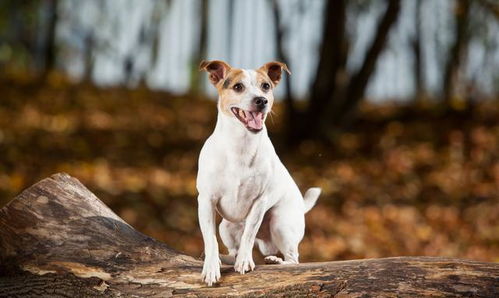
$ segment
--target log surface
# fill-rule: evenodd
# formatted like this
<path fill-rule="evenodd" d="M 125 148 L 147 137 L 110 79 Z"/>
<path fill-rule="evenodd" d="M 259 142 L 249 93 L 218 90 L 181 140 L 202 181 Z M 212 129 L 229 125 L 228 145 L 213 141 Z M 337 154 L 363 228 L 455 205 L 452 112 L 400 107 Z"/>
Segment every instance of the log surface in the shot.
<path fill-rule="evenodd" d="M 43 180 L 24 191 L 0 210 L 0 297 L 24 296 L 77 297 L 100 296 L 150 296 L 165 297 L 174 295 L 189 296 L 308 296 L 369 297 L 390 296 L 397 297 L 434 296 L 499 297 L 499 264 L 456 259 L 425 257 L 404 257 L 316 263 L 307 263 L 296 265 L 258 265 L 255 271 L 242 275 L 235 273 L 232 267 L 222 266 L 222 281 L 216 287 L 207 287 L 200 279 L 202 261 L 176 251 L 164 244 L 138 232 L 120 218 L 77 180 L 66 174 L 57 174 Z"/>

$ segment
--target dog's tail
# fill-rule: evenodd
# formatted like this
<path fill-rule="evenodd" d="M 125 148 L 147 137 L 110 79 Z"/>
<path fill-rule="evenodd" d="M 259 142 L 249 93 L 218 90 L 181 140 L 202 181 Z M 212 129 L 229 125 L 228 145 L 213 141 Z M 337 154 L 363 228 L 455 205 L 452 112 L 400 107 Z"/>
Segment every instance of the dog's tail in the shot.
<path fill-rule="evenodd" d="M 316 203 L 319 196 L 321 192 L 321 188 L 315 187 L 311 188 L 309 188 L 306 192 L 304 196 L 304 204 L 305 208 L 304 213 L 306 213 L 312 209 Z"/>

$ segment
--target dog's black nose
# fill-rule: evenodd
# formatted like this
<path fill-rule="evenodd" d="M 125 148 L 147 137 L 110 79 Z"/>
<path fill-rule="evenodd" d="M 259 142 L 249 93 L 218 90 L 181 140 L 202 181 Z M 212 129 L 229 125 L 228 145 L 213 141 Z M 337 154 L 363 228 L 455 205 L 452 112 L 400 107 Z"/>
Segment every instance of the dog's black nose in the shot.
<path fill-rule="evenodd" d="M 260 109 L 264 109 L 267 105 L 268 101 L 266 98 L 262 97 L 255 97 L 253 100 L 254 104 Z"/>

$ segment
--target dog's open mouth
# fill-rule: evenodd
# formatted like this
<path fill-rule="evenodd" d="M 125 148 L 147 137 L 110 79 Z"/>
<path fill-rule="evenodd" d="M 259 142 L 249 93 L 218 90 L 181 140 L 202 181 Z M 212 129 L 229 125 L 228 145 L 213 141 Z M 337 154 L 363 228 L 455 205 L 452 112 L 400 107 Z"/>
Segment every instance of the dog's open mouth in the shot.
<path fill-rule="evenodd" d="M 264 118 L 264 114 L 263 112 L 255 111 L 247 111 L 239 108 L 233 107 L 232 106 L 231 110 L 238 120 L 242 122 L 245 126 L 246 128 L 252 132 L 258 132 L 262 130 L 263 128 Z"/>

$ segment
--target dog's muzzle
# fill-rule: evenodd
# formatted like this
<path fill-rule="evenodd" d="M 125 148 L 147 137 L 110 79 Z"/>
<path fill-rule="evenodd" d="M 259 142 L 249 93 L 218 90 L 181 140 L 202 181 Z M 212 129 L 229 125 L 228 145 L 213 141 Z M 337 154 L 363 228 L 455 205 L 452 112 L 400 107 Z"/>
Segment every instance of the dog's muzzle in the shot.
<path fill-rule="evenodd" d="M 232 112 L 240 122 L 244 124 L 247 129 L 252 132 L 256 133 L 262 130 L 263 129 L 264 119 L 264 112 L 260 110 L 254 111 L 247 111 L 236 107 L 232 107 L 231 110 Z"/>

